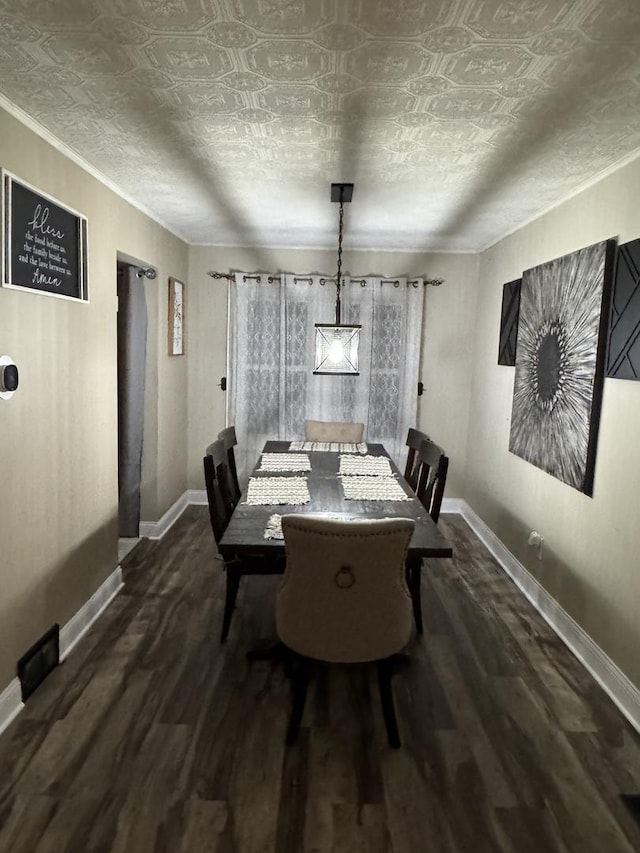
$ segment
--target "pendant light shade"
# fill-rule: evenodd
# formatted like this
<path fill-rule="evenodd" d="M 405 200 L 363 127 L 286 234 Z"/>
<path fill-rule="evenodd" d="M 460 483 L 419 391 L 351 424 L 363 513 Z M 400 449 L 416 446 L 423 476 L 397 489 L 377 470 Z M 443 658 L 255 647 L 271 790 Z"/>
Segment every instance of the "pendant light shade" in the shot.
<path fill-rule="evenodd" d="M 333 183 L 331 187 L 331 201 L 340 203 L 336 287 L 336 318 L 333 324 L 316 324 L 314 375 L 359 375 L 358 356 L 360 325 L 347 325 L 341 323 L 341 309 L 340 292 L 342 285 L 342 247 L 344 203 L 352 200 L 353 184 L 341 184 Z"/>
<path fill-rule="evenodd" d="M 314 374 L 346 375 L 359 373 L 358 360 L 358 353 L 360 326 L 352 326 L 333 324 L 316 324 L 315 359 Z"/>

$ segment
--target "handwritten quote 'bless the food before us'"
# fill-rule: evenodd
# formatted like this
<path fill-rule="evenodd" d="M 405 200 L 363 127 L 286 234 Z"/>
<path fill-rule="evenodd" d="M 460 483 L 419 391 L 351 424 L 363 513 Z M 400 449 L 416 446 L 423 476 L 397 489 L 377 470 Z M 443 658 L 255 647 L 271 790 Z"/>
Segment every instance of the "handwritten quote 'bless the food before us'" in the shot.
<path fill-rule="evenodd" d="M 25 241 L 22 248 L 23 253 L 18 256 L 19 261 L 29 265 L 33 270 L 31 284 L 59 287 L 63 284 L 63 279 L 72 275 L 68 265 L 65 247 L 58 242 L 64 238 L 64 232 L 49 224 L 50 209 L 38 203 L 35 207 L 32 217 L 27 223 L 28 229 L 25 233 Z M 45 267 L 48 272 L 42 272 L 41 267 Z"/>

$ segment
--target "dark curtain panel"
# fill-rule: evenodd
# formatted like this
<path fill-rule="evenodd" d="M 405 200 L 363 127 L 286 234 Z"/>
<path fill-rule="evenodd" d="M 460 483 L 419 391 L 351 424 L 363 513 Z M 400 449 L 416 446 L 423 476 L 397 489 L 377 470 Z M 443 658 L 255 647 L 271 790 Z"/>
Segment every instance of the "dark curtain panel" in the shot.
<path fill-rule="evenodd" d="M 119 483 L 119 537 L 137 537 L 139 533 L 140 509 L 140 488 L 143 439 L 145 374 L 147 329 L 147 310 L 144 291 L 143 279 L 136 276 L 136 268 L 123 264 L 118 264 L 117 284 L 118 296 L 118 437 L 119 459 L 118 479 Z"/>

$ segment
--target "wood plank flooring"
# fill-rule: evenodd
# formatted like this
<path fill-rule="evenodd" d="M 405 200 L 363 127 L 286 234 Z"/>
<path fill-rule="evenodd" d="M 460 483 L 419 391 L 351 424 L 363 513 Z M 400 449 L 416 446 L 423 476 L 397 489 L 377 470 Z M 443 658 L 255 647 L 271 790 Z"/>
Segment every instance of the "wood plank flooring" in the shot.
<path fill-rule="evenodd" d="M 284 738 L 289 706 L 288 683 L 277 663 L 245 661 L 245 652 L 258 638 L 273 634 L 273 601 L 278 577 L 245 577 L 226 647 L 219 644 L 224 582 L 204 507 L 191 507 L 159 543 L 142 540 L 124 560 L 125 588 L 68 659 L 35 692 L 22 713 L 0 739 L 0 853 L 200 853 L 205 850 L 226 853 L 356 853 L 632 853 L 640 850 L 640 829 L 619 795 L 640 793 L 640 739 L 603 692 L 499 568 L 459 516 L 442 516 L 441 527 L 455 547 L 455 559 L 427 562 L 423 572 L 424 637 L 410 644 L 410 662 L 395 676 L 394 687 L 403 747 L 395 752 L 387 747 L 374 672 L 366 667 L 320 667 L 312 685 L 299 743 L 285 749 Z"/>

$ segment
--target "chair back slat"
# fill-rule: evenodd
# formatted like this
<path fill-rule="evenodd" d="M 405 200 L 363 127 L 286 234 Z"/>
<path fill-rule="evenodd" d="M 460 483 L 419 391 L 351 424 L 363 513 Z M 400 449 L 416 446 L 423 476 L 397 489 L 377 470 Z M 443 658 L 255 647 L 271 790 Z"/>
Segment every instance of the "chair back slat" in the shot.
<path fill-rule="evenodd" d="M 441 447 L 428 439 L 422 442 L 417 454 L 417 464 L 419 468 L 419 473 L 416 494 L 436 524 L 439 517 L 446 481 L 449 460 Z"/>
<path fill-rule="evenodd" d="M 414 428 L 409 428 L 405 445 L 409 448 L 406 463 L 404 477 L 414 491 L 417 491 L 418 478 L 420 467 L 417 461 L 417 455 L 423 441 L 428 440 L 429 437 L 421 431 Z"/>
<path fill-rule="evenodd" d="M 241 495 L 241 491 L 238 479 L 234 448 L 237 444 L 236 430 L 234 426 L 229 426 L 219 432 L 218 437 L 223 443 L 227 461 L 228 491 L 233 507 L 237 505 Z"/>
<path fill-rule="evenodd" d="M 210 444 L 202 461 L 204 469 L 204 480 L 207 491 L 207 502 L 209 506 L 209 515 L 213 536 L 217 545 L 222 538 L 228 522 L 228 508 L 222 494 L 218 472 L 215 461 L 214 454 L 209 452 L 214 447 Z"/>

